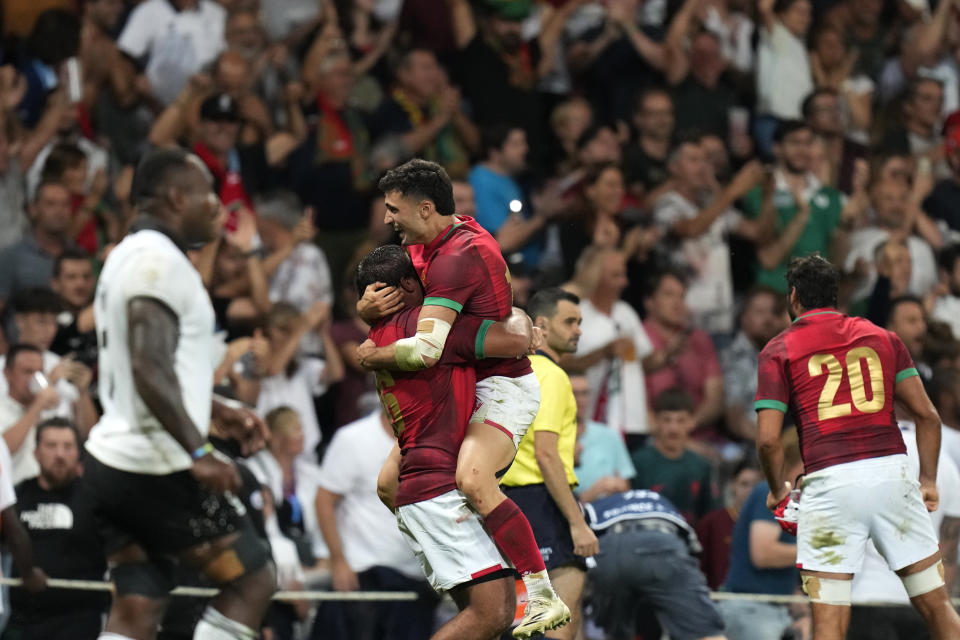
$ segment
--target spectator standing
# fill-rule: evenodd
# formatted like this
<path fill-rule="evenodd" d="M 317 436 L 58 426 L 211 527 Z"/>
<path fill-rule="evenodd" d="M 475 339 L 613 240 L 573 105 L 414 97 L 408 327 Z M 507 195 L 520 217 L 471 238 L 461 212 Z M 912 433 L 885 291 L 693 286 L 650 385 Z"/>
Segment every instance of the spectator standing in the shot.
<path fill-rule="evenodd" d="M 807 50 L 804 42 L 812 20 L 812 8 L 809 0 L 763 0 L 759 5 L 761 25 L 757 57 L 757 111 L 760 116 L 755 125 L 755 135 L 761 152 L 766 155 L 770 152 L 775 130 L 781 121 L 795 119 L 801 116 L 801 103 L 814 87 Z"/>
<path fill-rule="evenodd" d="M 874 183 L 872 191 L 872 210 L 877 224 L 857 229 L 850 237 L 850 249 L 846 259 L 845 268 L 848 273 L 853 272 L 859 262 L 866 266 L 866 275 L 851 295 L 853 302 L 865 299 L 875 288 L 877 277 L 874 258 L 875 250 L 889 239 L 905 242 L 910 255 L 911 273 L 907 293 L 918 296 L 925 296 L 938 282 L 938 270 L 933 248 L 929 242 L 913 232 L 926 230 L 922 218 L 926 218 L 921 209 L 922 197 L 912 194 L 903 183 L 893 182 Z M 925 236 L 940 242 L 939 232 L 934 226 Z"/>
<path fill-rule="evenodd" d="M 102 580 L 107 568 L 96 524 L 89 492 L 81 477 L 79 432 L 71 422 L 56 418 L 42 422 L 37 426 L 35 455 L 40 471 L 37 477 L 23 481 L 16 486 L 17 503 L 16 508 L 20 519 L 32 542 L 35 564 L 49 574 L 63 579 L 82 580 Z M 55 589 L 39 594 L 29 594 L 20 589 L 11 591 L 12 619 L 7 632 L 25 640 L 94 640 L 99 636 L 103 616 L 109 607 L 109 597 L 103 592 L 80 592 Z"/>
<path fill-rule="evenodd" d="M 826 88 L 819 88 L 804 99 L 801 110 L 804 119 L 815 136 L 819 137 L 824 146 L 829 166 L 829 179 L 826 183 L 848 195 L 854 193 L 855 181 L 855 168 L 858 161 L 865 161 L 867 150 L 864 145 L 849 138 L 846 134 L 846 128 L 843 118 L 842 102 L 837 92 Z"/>
<path fill-rule="evenodd" d="M 416 591 L 421 599 L 414 603 L 326 603 L 321 605 L 313 632 L 313 638 L 355 640 L 419 640 L 430 636 L 433 629 L 437 597 L 424 579 L 420 567 L 396 526 L 395 516 L 384 507 L 377 495 L 377 480 L 380 470 L 396 443 L 391 424 L 382 410 L 378 410 L 337 430 L 327 450 L 320 470 L 317 500 L 317 516 L 330 556 L 333 587 L 335 591 L 378 590 Z"/>
<path fill-rule="evenodd" d="M 694 428 L 713 427 L 724 412 L 724 388 L 722 370 L 713 344 L 707 333 L 691 324 L 689 308 L 686 303 L 686 284 L 677 272 L 665 271 L 654 277 L 649 296 L 644 300 L 648 315 L 644 323 L 644 329 L 653 347 L 652 355 L 645 361 L 646 396 L 651 402 L 667 389 L 682 388 L 694 402 Z"/>
<path fill-rule="evenodd" d="M 57 332 L 49 348 L 51 352 L 62 357 L 73 354 L 76 360 L 93 369 L 97 363 L 97 346 L 92 303 L 96 283 L 91 259 L 81 251 L 74 249 L 67 249 L 54 262 L 53 277 L 51 283 L 52 289 L 60 299 L 62 310 L 57 316 Z"/>
<path fill-rule="evenodd" d="M 313 223 L 313 212 L 309 209 L 304 209 L 296 195 L 288 191 L 272 191 L 255 200 L 259 235 L 268 254 L 263 261 L 264 272 L 268 279 L 268 292 L 271 303 L 283 302 L 291 304 L 301 312 L 305 312 L 319 301 L 332 306 L 334 297 L 330 271 L 324 252 L 312 242 L 316 232 Z M 300 348 L 307 353 L 318 354 L 322 348 L 315 333 L 309 333 L 304 338 Z"/>
<path fill-rule="evenodd" d="M 775 159 L 773 205 L 776 211 L 775 234 L 757 248 L 760 266 L 756 281 L 786 295 L 785 272 L 789 258 L 817 253 L 826 256 L 830 255 L 836 235 L 852 228 L 854 220 L 843 216 L 844 209 L 842 195 L 839 191 L 822 183 L 811 171 L 811 149 L 813 134 L 808 125 L 796 120 L 787 120 L 778 125 L 773 136 L 773 148 Z M 745 212 L 755 218 L 762 214 L 764 203 L 763 190 L 756 188 L 747 195 L 744 202 Z M 804 4 L 808 0 L 796 0 Z"/>
<path fill-rule="evenodd" d="M 0 252 L 0 305 L 5 304 L 18 290 L 34 287 L 50 287 L 55 258 L 72 245 L 69 235 L 71 217 L 69 192 L 62 184 L 51 182 L 38 185 L 31 207 L 32 230 L 19 241 Z"/>
<path fill-rule="evenodd" d="M 920 76 L 909 83 L 900 111 L 894 121 L 903 124 L 893 124 L 886 129 L 881 145 L 883 149 L 915 156 L 925 155 L 929 158 L 939 157 L 939 151 L 943 140 L 938 129 L 941 117 L 941 112 L 944 99 L 944 88 L 939 80 L 926 76 Z"/>
<path fill-rule="evenodd" d="M 793 595 L 799 584 L 799 573 L 796 568 L 796 538 L 782 530 L 771 512 L 766 506 L 768 487 L 762 481 L 754 487 L 741 510 L 734 529 L 729 571 L 724 584 L 726 590 L 736 593 L 779 595 Z M 753 601 L 725 601 L 718 605 L 726 624 L 728 640 L 767 640 L 780 637 L 791 623 L 791 618 L 785 605 Z M 802 472 L 802 463 L 795 429 L 783 434 L 786 476 L 795 477 Z"/>
<path fill-rule="evenodd" d="M 739 330 L 731 344 L 721 352 L 720 359 L 724 380 L 726 428 L 731 436 L 753 443 L 756 433 L 756 415 L 753 405 L 757 387 L 758 355 L 766 343 L 789 325 L 784 297 L 769 288 L 758 286 L 747 293 L 743 302 L 739 322 Z"/>
<path fill-rule="evenodd" d="M 0 398 L 0 432 L 4 435 L 5 447 L 13 456 L 14 462 L 8 468 L 11 473 L 11 480 L 21 481 L 37 475 L 39 467 L 33 455 L 36 442 L 36 426 L 44 420 L 58 416 L 61 399 L 55 387 L 42 385 L 35 381 L 37 372 L 42 374 L 42 352 L 34 346 L 17 344 L 9 347 L 3 369 L 8 391 Z"/>
<path fill-rule="evenodd" d="M 589 419 L 590 401 L 589 383 L 584 375 L 575 374 L 569 376 L 572 390 L 577 403 L 577 444 L 575 450 L 575 466 L 574 470 L 579 482 L 578 493 L 581 501 L 588 502 L 604 496 L 628 490 L 630 486 L 629 482 L 637 473 L 621 435 L 607 426 Z"/>
<path fill-rule="evenodd" d="M 526 264 L 537 265 L 541 249 L 540 235 L 547 221 L 546 217 L 537 211 L 526 210 L 524 194 L 515 178 L 526 168 L 526 157 L 529 149 L 523 129 L 506 125 L 494 125 L 484 129 L 482 137 L 485 160 L 471 169 L 468 179 L 474 191 L 477 222 L 496 238 L 504 254 L 521 250 Z"/>
<path fill-rule="evenodd" d="M 595 280 L 592 288 L 581 301 L 580 306 L 583 317 L 582 334 L 576 356 L 563 359 L 566 370 L 585 373 L 590 385 L 590 418 L 626 436 L 628 446 L 635 445 L 649 432 L 647 413 L 643 361 L 653 353 L 653 346 L 636 311 L 619 297 L 627 285 L 625 256 L 614 249 L 596 249 L 587 253 L 578 268 L 581 278 Z"/>
<path fill-rule="evenodd" d="M 948 324 L 951 328 L 954 339 L 960 340 L 960 244 L 952 244 L 943 248 L 938 257 L 940 284 L 941 282 L 940 293 L 936 298 L 931 313 L 931 318 Z"/>
<path fill-rule="evenodd" d="M 225 46 L 224 35 L 226 12 L 222 6 L 212 0 L 148 0 L 137 6 L 130 15 L 118 40 L 118 48 L 136 64 L 128 72 L 136 71 L 145 75 L 152 97 L 164 105 L 173 102 L 190 77 L 216 58 Z"/>
<path fill-rule="evenodd" d="M 462 111 L 460 91 L 447 85 L 434 53 L 426 49 L 414 48 L 404 54 L 397 67 L 395 85 L 392 92 L 381 105 L 376 116 L 378 134 L 383 142 L 399 143 L 399 152 L 393 158 L 396 165 L 415 156 L 442 164 L 454 180 L 465 178 L 469 169 L 470 152 L 476 150 L 480 141 L 480 131 Z"/>
<path fill-rule="evenodd" d="M 670 151 L 675 122 L 674 104 L 670 92 L 660 88 L 652 88 L 641 92 L 637 99 L 632 121 L 636 131 L 636 139 L 624 149 L 624 171 L 630 194 L 653 203 L 661 191 L 657 188 L 668 181 L 667 161 Z"/>
<path fill-rule="evenodd" d="M 744 461 L 739 464 L 732 474 L 728 486 L 727 504 L 708 513 L 701 519 L 696 528 L 697 536 L 703 548 L 700 558 L 700 565 L 710 588 L 716 590 L 724 583 L 729 570 L 734 528 L 744 504 L 754 488 L 763 478 L 759 469 L 751 463 Z"/>
<path fill-rule="evenodd" d="M 760 163 L 750 163 L 738 172 L 727 187 L 720 189 L 713 178 L 704 149 L 697 139 L 678 144 L 671 153 L 668 164 L 672 188 L 654 202 L 654 219 L 666 238 L 665 246 L 671 266 L 691 273 L 687 290 L 687 306 L 691 310 L 693 325 L 714 335 L 731 334 L 734 329 L 734 295 L 728 235 L 735 234 L 755 240 L 768 235 L 773 225 L 772 215 L 763 215 L 756 221 L 744 218 L 732 205 L 759 182 L 765 176 Z"/>
<path fill-rule="evenodd" d="M 345 267 L 353 258 L 357 248 L 366 238 L 369 222 L 373 169 L 369 163 L 371 139 L 367 120 L 361 112 L 349 103 L 349 98 L 356 82 L 349 55 L 341 48 L 327 49 L 327 41 L 320 37 L 315 43 L 304 62 L 301 73 L 306 90 L 303 114 L 306 119 L 307 134 L 305 140 L 287 157 L 281 183 L 295 192 L 304 204 L 314 211 L 316 227 L 323 232 L 316 239 L 327 257 L 334 282 L 340 282 Z"/>
<path fill-rule="evenodd" d="M 11 127 L 7 126 L 9 115 L 4 114 L 0 122 L 4 124 L 0 128 L 0 251 L 14 244 L 30 233 L 29 220 L 25 213 L 26 196 L 23 171 L 16 148 L 11 148 Z M 15 72 L 11 69 L 8 74 L 16 78 Z"/>
<path fill-rule="evenodd" d="M 288 406 L 295 410 L 302 424 L 304 437 L 303 458 L 316 462 L 317 448 L 322 438 L 312 398 L 324 395 L 330 386 L 343 378 L 343 364 L 339 351 L 330 334 L 330 306 L 325 303 L 317 303 L 303 314 L 289 304 L 281 303 L 274 306 L 267 319 L 266 336 L 270 345 L 270 356 L 265 371 L 251 371 L 250 388 L 242 394 L 256 403 L 258 413 L 264 416 L 275 407 Z M 297 353 L 303 336 L 312 330 L 319 334 L 325 355 L 323 359 L 313 356 L 298 357 Z"/>
<path fill-rule="evenodd" d="M 943 222 L 953 231 L 960 231 L 960 211 L 958 207 L 960 203 L 960 123 L 950 124 L 948 119 L 944 144 L 944 152 L 945 160 L 950 170 L 950 175 L 937 181 L 932 190 L 923 202 L 923 209 L 925 213 L 935 220 Z"/>
<path fill-rule="evenodd" d="M 708 460 L 688 449 L 689 436 L 694 427 L 694 407 L 691 397 L 681 389 L 667 389 L 655 398 L 653 408 L 655 430 L 647 445 L 635 451 L 632 457 L 637 474 L 630 483 L 634 489 L 650 489 L 668 498 L 692 525 L 714 508 L 714 504 L 718 496 L 712 469 Z"/>

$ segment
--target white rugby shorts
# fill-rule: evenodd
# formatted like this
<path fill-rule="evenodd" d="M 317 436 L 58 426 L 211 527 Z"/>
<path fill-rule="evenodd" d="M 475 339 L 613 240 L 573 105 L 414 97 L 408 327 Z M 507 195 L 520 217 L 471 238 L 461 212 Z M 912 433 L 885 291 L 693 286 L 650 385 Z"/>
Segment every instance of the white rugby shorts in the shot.
<path fill-rule="evenodd" d="M 439 593 L 503 569 L 509 569 L 513 566 L 500 551 L 484 526 L 481 517 L 469 504 L 463 493 L 455 489 L 432 499 L 398 507 L 396 513 L 399 530 L 413 551 L 430 585 Z"/>
<path fill-rule="evenodd" d="M 540 401 L 540 384 L 534 372 L 517 378 L 498 376 L 494 376 L 478 381 L 476 385 L 476 403 L 470 422 L 474 423 L 481 422 L 499 429 L 511 438 L 516 449 L 538 413 Z"/>
<path fill-rule="evenodd" d="M 933 555 L 938 549 L 938 541 L 919 489 L 919 482 L 905 455 L 892 455 L 840 464 L 809 474 L 803 479 L 797 539 L 797 566 L 804 570 L 840 573 L 855 573 L 861 568 L 868 539 L 872 540 L 890 568 L 895 571 Z"/>

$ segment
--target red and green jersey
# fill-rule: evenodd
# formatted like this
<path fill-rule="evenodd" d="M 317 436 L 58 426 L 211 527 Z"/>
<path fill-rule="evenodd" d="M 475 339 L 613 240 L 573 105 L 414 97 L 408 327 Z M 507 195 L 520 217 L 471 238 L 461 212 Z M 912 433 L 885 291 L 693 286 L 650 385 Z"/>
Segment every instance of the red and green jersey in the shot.
<path fill-rule="evenodd" d="M 850 317 L 831 309 L 817 309 L 800 316 L 793 325 L 769 342 L 759 356 L 758 382 L 755 409 L 790 410 L 797 425 L 806 473 L 846 462 L 907 452 L 894 415 L 894 392 L 896 383 L 918 373 L 906 348 L 896 335 L 862 318 Z"/>
<path fill-rule="evenodd" d="M 455 476 L 458 454 L 475 403 L 475 384 L 474 359 L 483 357 L 482 350 L 487 331 L 494 321 L 470 316 L 462 316 L 454 325 L 448 337 L 441 361 L 433 367 L 413 372 L 378 371 L 376 377 L 377 388 L 384 408 L 397 436 L 402 455 L 397 505 L 411 504 L 438 496 L 456 487 Z M 378 346 L 388 345 L 400 339 L 415 335 L 420 307 L 404 310 L 380 321 L 371 328 L 369 336 Z"/>
<path fill-rule="evenodd" d="M 426 297 L 423 304 L 448 307 L 460 313 L 501 321 L 510 314 L 512 307 L 512 293 L 509 272 L 497 241 L 471 217 L 457 216 L 449 227 L 428 244 L 410 246 L 409 251 L 415 267 L 424 285 Z M 532 373 L 529 360 L 524 357 L 517 359 L 490 359 L 476 363 L 477 380 L 493 376 L 518 377 Z"/>

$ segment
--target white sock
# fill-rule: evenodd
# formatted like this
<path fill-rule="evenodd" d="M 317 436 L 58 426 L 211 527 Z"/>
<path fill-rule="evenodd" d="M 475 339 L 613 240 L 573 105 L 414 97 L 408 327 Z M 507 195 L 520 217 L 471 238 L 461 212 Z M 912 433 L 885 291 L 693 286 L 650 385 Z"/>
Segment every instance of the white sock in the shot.
<path fill-rule="evenodd" d="M 545 570 L 540 572 L 524 574 L 522 578 L 529 597 L 540 597 L 549 599 L 553 597 L 554 593 L 547 571 Z"/>
<path fill-rule="evenodd" d="M 97 640 L 134 640 L 134 639 L 112 632 L 108 632 L 104 631 L 99 635 Z"/>
<path fill-rule="evenodd" d="M 257 636 L 255 631 L 244 625 L 228 618 L 209 605 L 204 612 L 203 616 L 194 631 L 193 640 L 255 640 Z"/>

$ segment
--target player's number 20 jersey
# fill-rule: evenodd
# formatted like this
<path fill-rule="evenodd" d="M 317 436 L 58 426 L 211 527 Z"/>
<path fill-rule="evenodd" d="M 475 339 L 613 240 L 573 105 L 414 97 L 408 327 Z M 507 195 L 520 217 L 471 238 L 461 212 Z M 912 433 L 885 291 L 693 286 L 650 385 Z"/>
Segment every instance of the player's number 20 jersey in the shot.
<path fill-rule="evenodd" d="M 759 356 L 758 385 L 755 408 L 762 409 L 790 410 L 797 425 L 806 473 L 845 462 L 902 453 L 905 449 L 894 415 L 894 389 L 898 382 L 917 373 L 907 349 L 896 335 L 864 319 L 849 317 L 831 309 L 817 309 L 800 316 L 792 326 L 770 341 Z"/>

